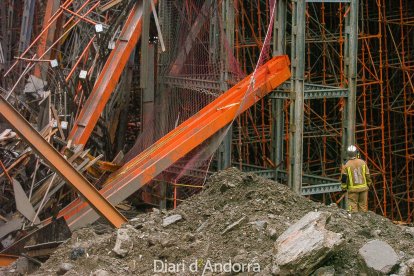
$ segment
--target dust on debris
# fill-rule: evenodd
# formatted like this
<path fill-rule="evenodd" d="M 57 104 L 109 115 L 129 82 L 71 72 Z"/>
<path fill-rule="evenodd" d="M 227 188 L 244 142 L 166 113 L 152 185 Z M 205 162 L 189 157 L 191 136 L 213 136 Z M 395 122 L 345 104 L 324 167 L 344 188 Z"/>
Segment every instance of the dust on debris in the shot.
<path fill-rule="evenodd" d="M 93 226 L 75 231 L 69 241 L 61 245 L 53 255 L 42 266 L 34 275 L 52 275 L 59 271 L 61 264 L 73 263 L 73 267 L 64 275 L 157 275 L 154 269 L 154 260 L 166 261 L 170 264 L 191 264 L 196 262 L 198 267 L 202 267 L 208 260 L 212 263 L 236 262 L 243 264 L 259 263 L 262 275 L 270 275 L 272 271 L 272 257 L 274 253 L 274 241 L 292 224 L 311 211 L 326 211 L 332 213 L 326 228 L 332 231 L 343 234 L 345 241 L 341 249 L 321 266 L 333 266 L 337 274 L 354 275 L 360 271 L 360 265 L 357 258 L 359 248 L 371 239 L 381 239 L 390 244 L 404 261 L 414 257 L 414 246 L 413 237 L 406 231 L 385 218 L 371 212 L 354 214 L 350 217 L 347 212 L 334 206 L 325 206 L 293 193 L 287 187 L 249 173 L 243 173 L 233 168 L 213 174 L 202 192 L 183 203 L 176 209 L 167 212 L 154 209 L 153 212 L 140 215 L 133 219 L 125 227 L 128 238 L 123 237 L 122 241 L 128 253 L 121 256 L 113 251 L 117 236 L 117 230 L 109 229 L 102 231 L 102 227 L 97 229 Z M 191 274 L 188 269 L 179 273 L 169 273 L 159 272 L 158 275 L 200 275 L 202 271 Z M 70 257 L 83 249 L 86 253 L 74 258 Z M 165 225 L 165 219 L 174 215 L 180 215 L 172 217 L 171 224 Z"/>

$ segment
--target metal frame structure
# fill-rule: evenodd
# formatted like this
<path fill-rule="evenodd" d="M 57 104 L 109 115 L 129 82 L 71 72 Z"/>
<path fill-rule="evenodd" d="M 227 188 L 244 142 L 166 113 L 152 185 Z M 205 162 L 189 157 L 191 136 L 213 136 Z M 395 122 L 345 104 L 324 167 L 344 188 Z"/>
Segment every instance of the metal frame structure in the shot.
<path fill-rule="evenodd" d="M 67 160 L 48 143 L 7 101 L 2 97 L 0 97 L 0 111 L 2 116 L 20 135 L 25 142 L 33 148 L 55 171 L 57 173 L 61 175 L 63 179 L 80 193 L 94 210 L 108 221 L 112 226 L 119 228 L 123 223 L 127 222 L 126 218 L 97 191 L 80 173 L 69 164 Z"/>

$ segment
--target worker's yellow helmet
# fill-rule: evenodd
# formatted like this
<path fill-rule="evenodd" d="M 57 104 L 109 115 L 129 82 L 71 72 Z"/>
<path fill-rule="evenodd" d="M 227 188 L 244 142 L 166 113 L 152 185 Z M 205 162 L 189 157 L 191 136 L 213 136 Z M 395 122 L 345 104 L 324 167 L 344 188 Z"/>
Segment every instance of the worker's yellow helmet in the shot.
<path fill-rule="evenodd" d="M 348 145 L 347 151 L 347 155 L 349 159 L 354 159 L 356 158 L 358 154 L 358 150 L 355 145 L 350 145 L 349 147 Z"/>

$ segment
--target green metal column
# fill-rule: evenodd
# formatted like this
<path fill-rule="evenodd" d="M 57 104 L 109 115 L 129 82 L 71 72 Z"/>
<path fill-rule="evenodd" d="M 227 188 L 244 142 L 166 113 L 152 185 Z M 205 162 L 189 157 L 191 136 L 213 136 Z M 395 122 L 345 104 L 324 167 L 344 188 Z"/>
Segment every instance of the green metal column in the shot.
<path fill-rule="evenodd" d="M 272 115 L 273 113 L 272 122 L 272 159 L 276 166 L 275 175 L 276 182 L 278 178 L 278 171 L 282 169 L 283 153 L 283 133 L 284 119 L 283 106 L 284 100 L 280 99 L 275 99 L 277 100 L 272 100 Z M 280 0 L 277 2 L 276 11 L 274 24 L 273 47 L 273 56 L 281 55 L 286 53 L 286 42 L 285 38 L 286 28 L 286 16 L 287 4 L 286 0 Z"/>
<path fill-rule="evenodd" d="M 303 138 L 304 104 L 304 80 L 305 58 L 305 11 L 306 5 L 305 0 L 292 0 L 292 37 L 291 70 L 292 74 L 291 83 L 292 90 L 291 93 L 290 116 L 290 122 L 289 133 L 290 137 L 289 146 L 289 156 L 290 160 L 289 165 L 288 186 L 298 194 L 301 194 L 302 180 L 302 162 L 303 158 L 302 154 Z"/>
<path fill-rule="evenodd" d="M 348 83 L 347 87 L 348 91 L 348 96 L 346 99 L 345 111 L 344 115 L 343 134 L 342 160 L 346 159 L 345 151 L 348 146 L 355 143 L 356 107 L 357 72 L 358 39 L 358 0 L 351 0 L 350 3 L 346 4 L 345 10 L 349 10 L 349 14 L 345 19 L 345 46 L 344 57 L 345 65 L 344 69 Z"/>
<path fill-rule="evenodd" d="M 233 2 L 234 1 L 228 0 L 222 2 L 222 19 L 221 19 L 223 23 L 225 36 L 227 41 L 220 44 L 222 56 L 222 59 L 224 62 L 221 72 L 221 88 L 223 92 L 229 89 L 228 83 L 229 77 L 228 73 L 229 69 L 229 60 L 228 55 L 234 54 L 229 52 L 231 48 L 234 49 L 234 14 L 235 14 Z M 218 169 L 220 170 L 225 169 L 231 166 L 232 142 L 232 133 L 233 135 L 232 127 L 230 126 L 227 133 L 224 138 L 218 150 Z M 219 36 L 221 34 L 216 34 Z M 224 45 L 226 43 L 229 45 Z"/>

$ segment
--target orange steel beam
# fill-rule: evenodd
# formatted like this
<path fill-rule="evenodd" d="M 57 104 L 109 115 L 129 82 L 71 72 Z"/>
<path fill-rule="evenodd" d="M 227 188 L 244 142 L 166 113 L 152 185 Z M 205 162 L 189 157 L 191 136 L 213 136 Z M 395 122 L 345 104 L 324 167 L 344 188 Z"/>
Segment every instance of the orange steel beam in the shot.
<path fill-rule="evenodd" d="M 41 34 L 39 43 L 37 51 L 37 57 L 42 56 L 45 52 L 46 48 L 51 44 L 56 32 L 56 22 L 62 13 L 59 9 L 59 2 L 52 0 L 48 0 L 46 5 L 46 9 L 44 17 L 43 26 L 43 30 L 48 30 Z M 34 75 L 39 78 L 42 78 L 46 69 L 42 69 L 41 64 L 35 66 Z M 47 54 L 46 60 L 50 58 L 50 54 Z M 66 5 L 62 5 L 63 8 Z M 49 21 L 52 19 L 51 23 Z"/>
<path fill-rule="evenodd" d="M 81 144 L 85 145 L 89 138 L 105 106 L 117 84 L 124 68 L 141 34 L 142 26 L 143 2 L 139 0 L 134 6 L 123 28 L 119 39 L 116 44 L 115 48 L 111 53 L 102 70 L 98 78 L 92 91 L 74 124 L 73 128 L 69 135 L 69 139 L 72 140 L 73 144 Z"/>
<path fill-rule="evenodd" d="M 68 161 L 45 140 L 5 99 L 0 95 L 0 112 L 2 116 L 15 130 L 26 143 L 30 145 L 36 152 L 40 156 L 69 184 L 76 189 L 99 214 L 110 222 L 113 226 L 118 228 L 127 221 L 117 210 L 114 206 L 109 203 L 79 172 L 74 169 Z"/>
<path fill-rule="evenodd" d="M 0 254 L 0 267 L 6 267 L 13 263 L 14 262 L 19 258 L 19 256 L 3 254 Z"/>
<path fill-rule="evenodd" d="M 290 78 L 289 61 L 288 56 L 280 56 L 274 58 L 259 68 L 254 76 L 254 88 L 250 88 L 251 74 L 179 126 L 163 137 L 143 152 L 127 163 L 122 167 L 107 180 L 100 192 L 104 196 L 113 204 L 119 203 L 149 182 L 160 173 L 221 129 L 232 122 L 234 118 L 247 109 L 282 83 Z M 59 213 L 59 217 L 64 216 L 69 226 L 72 230 L 83 226 L 99 217 L 84 203 L 78 199 L 67 206 Z"/>

